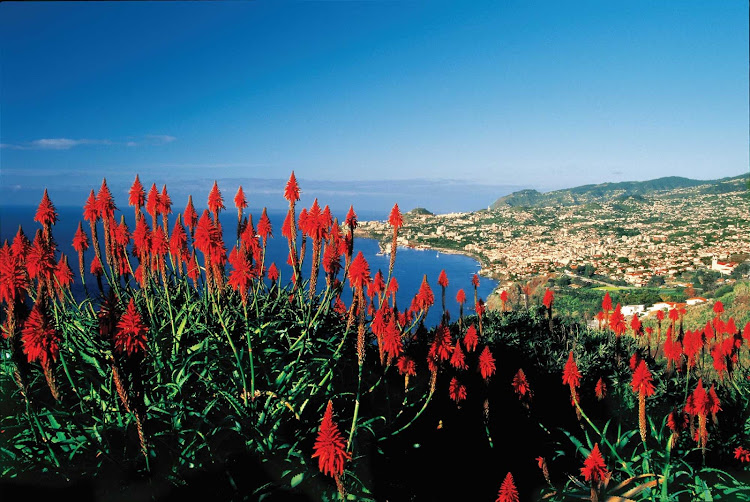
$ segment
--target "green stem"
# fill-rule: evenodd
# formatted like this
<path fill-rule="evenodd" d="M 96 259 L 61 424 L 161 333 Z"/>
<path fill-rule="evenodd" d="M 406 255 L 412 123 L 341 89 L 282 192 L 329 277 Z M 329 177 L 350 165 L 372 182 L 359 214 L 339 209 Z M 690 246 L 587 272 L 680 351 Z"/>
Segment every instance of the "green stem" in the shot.
<path fill-rule="evenodd" d="M 247 306 L 243 301 L 243 308 L 245 320 L 246 334 L 249 354 L 251 378 L 250 385 L 250 391 L 251 399 L 254 399 L 255 393 L 255 381 L 254 362 L 252 346 L 251 339 L 251 333 L 249 328 L 247 312 Z"/>
<path fill-rule="evenodd" d="M 215 311 L 219 319 L 221 325 L 226 336 L 235 358 L 237 368 L 240 374 L 243 391 L 243 402 L 246 407 L 247 405 L 247 398 L 248 400 L 246 379 L 237 350 L 224 321 L 221 311 L 214 303 Z"/>
<path fill-rule="evenodd" d="M 358 375 L 357 392 L 355 401 L 355 405 L 353 418 L 349 436 L 347 443 L 347 452 L 351 452 L 353 438 L 356 428 L 360 403 L 360 396 L 362 377 L 362 366 L 360 363 L 358 370 Z"/>

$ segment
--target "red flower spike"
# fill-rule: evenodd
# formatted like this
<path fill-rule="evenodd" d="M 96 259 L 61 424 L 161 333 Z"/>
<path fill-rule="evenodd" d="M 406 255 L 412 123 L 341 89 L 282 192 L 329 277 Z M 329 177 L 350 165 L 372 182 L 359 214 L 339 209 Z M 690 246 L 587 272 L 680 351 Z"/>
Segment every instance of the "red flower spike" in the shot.
<path fill-rule="evenodd" d="M 499 489 L 498 496 L 495 502 L 519 502 L 519 495 L 513 479 L 512 475 L 509 471 Z"/>
<path fill-rule="evenodd" d="M 719 315 L 724 312 L 723 302 L 717 300 L 714 305 L 713 308 L 713 312 Z"/>
<path fill-rule="evenodd" d="M 446 274 L 445 270 L 443 268 L 440 273 L 438 280 L 438 285 L 439 285 L 444 288 L 448 287 L 449 281 Z"/>
<path fill-rule="evenodd" d="M 474 288 L 478 288 L 480 283 L 479 280 L 479 278 L 477 274 L 474 274 L 471 282 L 474 287 Z"/>
<path fill-rule="evenodd" d="M 148 214 L 155 218 L 159 215 L 160 205 L 160 194 L 157 188 L 155 183 L 153 183 L 148 193 L 146 204 L 146 210 Z"/>
<path fill-rule="evenodd" d="M 397 360 L 397 368 L 399 372 L 402 376 L 412 376 L 416 375 L 416 366 L 414 361 L 410 357 L 403 355 Z"/>
<path fill-rule="evenodd" d="M 584 462 L 584 466 L 581 470 L 581 474 L 584 476 L 585 480 L 595 483 L 599 483 L 607 479 L 610 475 L 606 468 L 604 460 L 599 450 L 598 444 L 597 442 Z"/>
<path fill-rule="evenodd" d="M 257 228 L 258 233 L 264 241 L 265 243 L 267 239 L 270 235 L 272 238 L 272 226 L 265 207 L 264 206 Z"/>
<path fill-rule="evenodd" d="M 39 222 L 42 226 L 47 227 L 55 224 L 58 220 L 55 208 L 50 199 L 46 187 L 43 196 L 35 214 L 34 221 Z"/>
<path fill-rule="evenodd" d="M 576 388 L 580 386 L 581 374 L 578 369 L 573 357 L 573 353 L 574 352 L 570 351 L 569 356 L 564 368 L 562 380 L 563 380 L 563 384 L 568 385 L 573 388 Z"/>
<path fill-rule="evenodd" d="M 129 191 L 129 205 L 132 206 L 139 207 L 139 208 L 143 206 L 145 202 L 145 192 L 144 188 L 139 179 L 138 173 L 135 178 L 135 179 Z"/>
<path fill-rule="evenodd" d="M 296 201 L 300 200 L 300 190 L 293 170 L 289 179 L 286 184 L 284 194 L 284 198 L 290 202 Z"/>
<path fill-rule="evenodd" d="M 345 225 L 351 229 L 353 229 L 357 227 L 357 216 L 353 209 L 354 208 L 351 204 L 349 210 L 347 213 L 345 220 Z"/>
<path fill-rule="evenodd" d="M 495 364 L 495 360 L 488 346 L 485 346 L 482 352 L 479 357 L 479 368 L 483 379 L 487 380 L 494 374 L 496 369 Z"/>
<path fill-rule="evenodd" d="M 268 279 L 274 282 L 278 280 L 279 278 L 279 271 L 275 264 L 276 263 L 271 263 L 270 267 L 268 268 L 267 275 Z"/>
<path fill-rule="evenodd" d="M 605 292 L 605 295 L 602 302 L 602 310 L 606 313 L 611 311 L 612 309 L 612 301 L 609 292 Z"/>
<path fill-rule="evenodd" d="M 352 262 L 349 269 L 349 282 L 352 289 L 360 289 L 365 287 L 371 280 L 369 266 L 360 250 Z"/>
<path fill-rule="evenodd" d="M 746 463 L 750 462 L 750 451 L 739 445 L 734 451 L 734 458 L 741 461 L 742 463 Z"/>
<path fill-rule="evenodd" d="M 225 209 L 224 202 L 216 181 L 215 180 L 208 197 L 208 208 L 214 215 L 218 215 L 218 213 L 221 209 Z"/>
<path fill-rule="evenodd" d="M 626 331 L 627 327 L 625 321 L 624 316 L 621 311 L 620 303 L 618 303 L 609 319 L 609 325 L 613 332 L 618 336 L 622 335 Z"/>
<path fill-rule="evenodd" d="M 9 306 L 13 304 L 17 295 L 26 287 L 27 275 L 19 259 L 13 256 L 12 249 L 8 246 L 7 240 L 0 249 L 0 302 L 4 302 Z"/>
<path fill-rule="evenodd" d="M 114 211 L 117 209 L 114 203 L 114 200 L 110 191 L 106 183 L 106 179 L 103 179 L 99 192 L 97 193 L 96 200 L 100 216 L 104 219 L 111 220 L 114 216 Z"/>
<path fill-rule="evenodd" d="M 554 295 L 552 290 L 548 289 L 546 289 L 545 294 L 543 300 L 543 304 L 547 309 L 551 309 L 554 299 Z"/>
<path fill-rule="evenodd" d="M 75 251 L 81 253 L 88 249 L 89 245 L 87 235 L 82 229 L 82 225 L 80 221 L 74 237 L 72 245 Z"/>
<path fill-rule="evenodd" d="M 158 200 L 159 202 L 159 208 L 158 212 L 163 215 L 167 215 L 172 213 L 171 207 L 172 203 L 171 199 L 167 192 L 167 188 L 164 184 L 161 193 Z"/>
<path fill-rule="evenodd" d="M 98 257 L 95 256 L 91 263 L 90 269 L 90 273 L 93 275 L 98 276 L 102 276 L 104 273 L 101 263 L 98 258 Z"/>
<path fill-rule="evenodd" d="M 55 277 L 59 286 L 63 288 L 68 287 L 73 283 L 73 273 L 68 263 L 67 257 L 63 254 L 57 264 L 55 271 Z"/>
<path fill-rule="evenodd" d="M 427 310 L 433 305 L 434 301 L 434 296 L 430 287 L 427 281 L 427 277 L 425 273 L 419 292 L 416 297 L 416 305 L 419 310 Z"/>
<path fill-rule="evenodd" d="M 125 353 L 129 356 L 146 350 L 146 334 L 149 329 L 143 322 L 141 317 L 135 306 L 133 298 L 131 298 L 125 312 L 120 319 L 117 326 L 118 330 L 114 337 L 115 350 L 120 353 Z"/>
<path fill-rule="evenodd" d="M 517 373 L 513 376 L 512 385 L 515 392 L 521 397 L 525 396 L 526 394 L 530 392 L 530 386 L 523 370 L 524 369 L 519 369 Z"/>
<path fill-rule="evenodd" d="M 59 354 L 59 347 L 62 339 L 39 304 L 35 304 L 24 324 L 21 332 L 22 336 L 23 350 L 26 355 L 29 363 L 37 361 L 45 368 L 51 361 L 56 361 Z"/>
<path fill-rule="evenodd" d="M 395 203 L 390 213 L 389 218 L 389 224 L 396 229 L 400 228 L 403 224 L 403 218 L 397 203 Z"/>
<path fill-rule="evenodd" d="M 465 303 L 466 299 L 466 295 L 464 290 L 463 289 L 459 289 L 456 296 L 456 301 L 460 304 L 461 304 Z"/>
<path fill-rule="evenodd" d="M 598 400 L 602 400 L 606 396 L 607 388 L 606 390 L 606 385 L 601 377 L 600 377 L 595 387 L 595 394 Z"/>
<path fill-rule="evenodd" d="M 237 209 L 244 209 L 248 207 L 247 201 L 243 189 L 241 185 L 240 185 L 236 194 L 234 198 L 234 204 Z"/>
<path fill-rule="evenodd" d="M 463 342 L 465 347 L 468 352 L 472 352 L 475 350 L 478 343 L 478 337 L 476 328 L 473 323 L 468 329 L 464 337 Z"/>
<path fill-rule="evenodd" d="M 91 190 L 90 194 L 84 206 L 83 216 L 85 221 L 93 222 L 97 221 L 100 215 L 95 193 L 94 190 Z"/>
<path fill-rule="evenodd" d="M 352 457 L 345 449 L 345 441 L 338 428 L 333 421 L 333 414 L 332 403 L 329 399 L 314 446 L 314 453 L 311 458 L 318 458 L 318 462 L 320 471 L 329 476 L 336 478 L 342 474 L 344 470 L 344 463 Z"/>
<path fill-rule="evenodd" d="M 641 360 L 638 365 L 633 375 L 631 385 L 634 393 L 638 394 L 642 393 L 647 397 L 653 395 L 655 391 L 655 388 L 652 382 L 652 375 L 647 366 L 645 361 Z"/>
<path fill-rule="evenodd" d="M 500 298 L 503 303 L 506 303 L 508 300 L 508 295 L 507 291 L 503 290 L 500 295 Z"/>
<path fill-rule="evenodd" d="M 465 361 L 465 356 L 461 348 L 460 341 L 454 346 L 450 361 L 451 366 L 457 369 L 466 370 L 468 366 Z"/>
<path fill-rule="evenodd" d="M 188 229 L 192 232 L 196 226 L 198 217 L 192 202 L 192 196 L 190 195 L 185 209 L 183 212 L 183 219 Z"/>
<path fill-rule="evenodd" d="M 449 384 L 449 394 L 450 398 L 458 404 L 459 403 L 467 398 L 467 390 L 465 385 L 460 383 L 456 377 L 453 377 Z"/>

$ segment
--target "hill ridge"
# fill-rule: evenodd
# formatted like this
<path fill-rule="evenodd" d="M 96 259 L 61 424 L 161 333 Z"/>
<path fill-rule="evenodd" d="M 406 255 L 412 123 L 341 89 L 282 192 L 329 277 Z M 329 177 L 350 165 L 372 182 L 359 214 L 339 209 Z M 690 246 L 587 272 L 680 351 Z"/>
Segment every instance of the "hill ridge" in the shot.
<path fill-rule="evenodd" d="M 514 207 L 521 206 L 541 207 L 553 205 L 571 205 L 598 202 L 606 202 L 626 197 L 641 196 L 648 196 L 679 189 L 705 187 L 700 193 L 708 194 L 735 191 L 748 181 L 749 174 L 742 174 L 737 176 L 711 180 L 698 180 L 677 176 L 671 176 L 642 181 L 607 182 L 599 184 L 589 184 L 576 187 L 545 192 L 540 192 L 534 189 L 524 189 L 499 198 L 491 205 L 492 209 L 509 206 Z"/>

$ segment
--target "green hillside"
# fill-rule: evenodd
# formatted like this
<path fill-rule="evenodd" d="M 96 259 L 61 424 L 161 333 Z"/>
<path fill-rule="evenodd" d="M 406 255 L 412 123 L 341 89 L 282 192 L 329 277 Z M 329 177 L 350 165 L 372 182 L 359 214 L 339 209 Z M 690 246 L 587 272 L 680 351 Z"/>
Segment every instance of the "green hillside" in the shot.
<path fill-rule="evenodd" d="M 714 180 L 697 180 L 674 176 L 645 181 L 632 181 L 611 183 L 593 184 L 543 193 L 532 189 L 522 190 L 497 199 L 492 205 L 493 209 L 506 206 L 539 206 L 537 207 L 583 204 L 597 202 L 607 202 L 629 198 L 642 199 L 643 196 L 656 196 L 668 194 L 672 191 L 682 189 L 693 189 L 695 194 L 715 194 L 731 192 L 747 189 L 748 175 L 744 174 L 739 176 Z"/>

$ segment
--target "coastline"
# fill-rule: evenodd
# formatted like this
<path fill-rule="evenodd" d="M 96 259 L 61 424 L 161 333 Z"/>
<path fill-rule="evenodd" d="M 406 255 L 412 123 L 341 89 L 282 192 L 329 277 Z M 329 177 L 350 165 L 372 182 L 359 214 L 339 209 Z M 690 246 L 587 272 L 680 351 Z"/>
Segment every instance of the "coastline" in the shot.
<path fill-rule="evenodd" d="M 418 244 L 414 246 L 407 246 L 399 245 L 397 248 L 414 250 L 419 251 L 433 251 L 441 253 L 468 257 L 478 262 L 481 267 L 477 274 L 481 277 L 500 282 L 501 279 L 487 273 L 489 263 L 484 256 L 469 251 L 440 247 L 432 246 L 424 244 Z M 374 235 L 367 232 L 360 231 L 357 236 L 360 238 L 365 238 L 373 240 L 377 242 L 381 253 L 387 255 L 391 254 L 389 250 L 391 242 L 383 240 Z M 493 291 L 493 294 L 500 288 L 499 284 Z"/>

